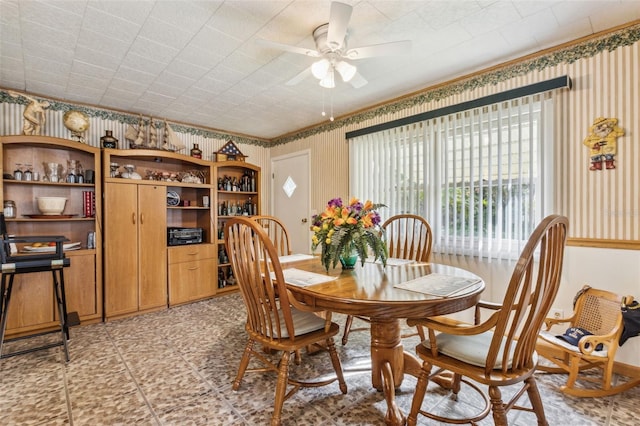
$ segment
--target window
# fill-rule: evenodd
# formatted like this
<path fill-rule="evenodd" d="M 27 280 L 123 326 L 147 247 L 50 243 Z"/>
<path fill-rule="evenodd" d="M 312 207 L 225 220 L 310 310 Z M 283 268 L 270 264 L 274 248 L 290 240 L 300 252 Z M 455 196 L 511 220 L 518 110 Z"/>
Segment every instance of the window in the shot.
<path fill-rule="evenodd" d="M 535 226 L 550 209 L 546 183 L 552 181 L 550 163 L 552 150 L 547 148 L 552 138 L 552 102 L 549 95 L 538 94 L 453 113 L 350 139 L 350 193 L 359 197 L 386 204 L 388 208 L 381 211 L 386 217 L 403 213 L 414 213 L 424 216 L 430 223 L 434 232 L 434 252 L 503 258 L 516 258 Z"/>

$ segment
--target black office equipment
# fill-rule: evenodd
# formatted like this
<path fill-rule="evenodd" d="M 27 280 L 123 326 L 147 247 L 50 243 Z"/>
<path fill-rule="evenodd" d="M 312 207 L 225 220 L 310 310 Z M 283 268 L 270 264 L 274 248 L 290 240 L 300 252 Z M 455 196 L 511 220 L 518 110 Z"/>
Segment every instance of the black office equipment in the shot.
<path fill-rule="evenodd" d="M 0 288 L 0 359 L 31 352 L 59 346 L 64 346 L 65 360 L 70 361 L 67 343 L 69 336 L 69 321 L 67 312 L 63 270 L 70 265 L 70 260 L 64 256 L 63 243 L 69 240 L 63 236 L 8 236 L 4 214 L 0 212 L 0 257 L 2 274 Z M 33 348 L 21 350 L 6 354 L 2 354 L 8 312 L 15 275 L 36 272 L 52 272 L 52 280 L 60 324 L 61 341 L 47 344 Z M 18 244 L 33 243 L 37 242 L 44 243 L 55 243 L 55 250 L 43 253 L 17 253 Z M 45 332 L 36 335 L 48 334 L 52 332 Z M 17 338 L 35 337 L 33 335 Z"/>

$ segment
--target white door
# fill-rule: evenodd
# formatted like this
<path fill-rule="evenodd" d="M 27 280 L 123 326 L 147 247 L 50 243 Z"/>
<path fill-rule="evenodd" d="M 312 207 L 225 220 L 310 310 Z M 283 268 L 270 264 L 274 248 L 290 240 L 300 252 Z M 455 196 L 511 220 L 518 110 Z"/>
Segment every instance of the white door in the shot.
<path fill-rule="evenodd" d="M 271 166 L 272 174 L 271 197 L 272 203 L 271 210 L 273 214 L 283 222 L 287 229 L 293 253 L 311 253 L 310 214 L 310 150 L 306 150 L 284 156 L 273 158 Z"/>

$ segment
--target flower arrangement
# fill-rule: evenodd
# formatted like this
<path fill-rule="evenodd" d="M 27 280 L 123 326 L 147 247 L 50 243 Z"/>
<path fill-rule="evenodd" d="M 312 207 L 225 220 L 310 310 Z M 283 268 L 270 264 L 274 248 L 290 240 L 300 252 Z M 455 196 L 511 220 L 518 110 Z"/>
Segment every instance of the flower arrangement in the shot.
<path fill-rule="evenodd" d="M 329 201 L 325 210 L 320 214 L 313 216 L 311 229 L 315 233 L 312 237 L 312 249 L 315 250 L 318 246 L 322 246 L 321 261 L 327 272 L 330 267 L 334 268 L 342 258 L 350 256 L 359 257 L 363 266 L 368 254 L 368 247 L 371 251 L 371 254 L 385 265 L 388 255 L 386 244 L 381 240 L 380 217 L 376 209 L 387 206 L 380 204 L 375 204 L 368 200 L 364 204 L 357 198 L 351 199 L 348 205 L 343 205 L 342 198 L 336 198 Z"/>

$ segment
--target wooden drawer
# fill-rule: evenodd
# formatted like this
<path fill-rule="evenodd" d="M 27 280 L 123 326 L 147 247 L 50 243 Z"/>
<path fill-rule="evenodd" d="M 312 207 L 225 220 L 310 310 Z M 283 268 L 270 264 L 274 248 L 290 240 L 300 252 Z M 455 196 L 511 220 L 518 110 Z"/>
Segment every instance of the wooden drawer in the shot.
<path fill-rule="evenodd" d="M 172 264 L 184 262 L 189 262 L 206 259 L 209 259 L 217 257 L 217 249 L 215 244 L 195 244 L 191 245 L 168 247 L 168 263 Z"/>
<path fill-rule="evenodd" d="M 217 284 L 215 277 L 215 259 L 207 259 L 203 260 L 169 265 L 169 304 L 172 305 L 193 301 L 215 295 Z"/>

